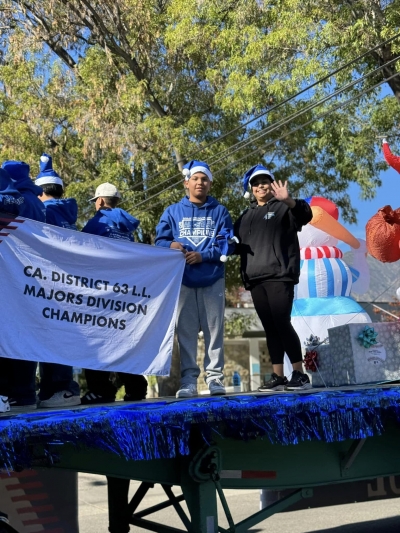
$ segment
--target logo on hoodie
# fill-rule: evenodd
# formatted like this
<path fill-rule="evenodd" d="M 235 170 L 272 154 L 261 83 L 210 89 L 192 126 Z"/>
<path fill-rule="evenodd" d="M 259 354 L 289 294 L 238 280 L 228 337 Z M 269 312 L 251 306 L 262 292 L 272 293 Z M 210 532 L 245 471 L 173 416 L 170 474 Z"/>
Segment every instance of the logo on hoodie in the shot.
<path fill-rule="evenodd" d="M 213 238 L 215 231 L 215 224 L 214 220 L 210 217 L 196 217 L 190 218 L 185 216 L 180 223 L 179 221 L 179 238 L 186 238 L 190 242 L 196 247 L 198 246 L 208 238 Z"/>
<path fill-rule="evenodd" d="M 275 212 L 268 212 L 263 218 L 266 220 L 268 220 L 274 217 L 275 217 Z"/>

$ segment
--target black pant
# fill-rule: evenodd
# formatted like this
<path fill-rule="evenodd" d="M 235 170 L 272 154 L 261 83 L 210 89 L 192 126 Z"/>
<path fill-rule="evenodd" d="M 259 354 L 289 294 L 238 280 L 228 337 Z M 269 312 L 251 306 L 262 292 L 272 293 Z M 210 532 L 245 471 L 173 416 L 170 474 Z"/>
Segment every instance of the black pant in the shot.
<path fill-rule="evenodd" d="M 40 401 L 48 399 L 58 392 L 67 391 L 78 396 L 80 395 L 80 388 L 78 383 L 73 380 L 73 367 L 56 363 L 39 363 L 40 381 L 40 388 L 39 397 Z"/>
<path fill-rule="evenodd" d="M 85 373 L 88 390 L 93 393 L 102 396 L 106 399 L 115 399 L 118 388 L 110 379 L 110 372 L 89 369 L 85 369 Z M 131 400 L 140 400 L 145 398 L 147 393 L 147 381 L 145 377 L 141 375 L 130 374 L 126 373 L 118 373 L 118 378 L 125 386 L 126 395 Z"/>
<path fill-rule="evenodd" d="M 21 405 L 29 405 L 36 403 L 36 373 L 37 363 L 29 361 L 4 358 L 0 357 L 0 395 L 11 397 L 16 400 Z"/>
<path fill-rule="evenodd" d="M 256 285 L 251 289 L 251 293 L 256 312 L 260 319 L 266 334 L 267 344 L 272 364 L 275 365 L 283 364 L 285 351 L 292 364 L 302 361 L 301 343 L 298 336 L 291 323 L 291 314 L 294 295 L 294 285 L 292 282 L 276 281 L 268 281 Z"/>

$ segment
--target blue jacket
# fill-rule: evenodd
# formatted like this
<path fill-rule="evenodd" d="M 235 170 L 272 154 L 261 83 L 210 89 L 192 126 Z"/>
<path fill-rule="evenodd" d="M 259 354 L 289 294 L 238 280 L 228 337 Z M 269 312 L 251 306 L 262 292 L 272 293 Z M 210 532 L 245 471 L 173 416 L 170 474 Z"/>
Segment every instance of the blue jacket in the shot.
<path fill-rule="evenodd" d="M 24 199 L 14 186 L 14 184 L 9 175 L 6 171 L 0 168 L 0 211 L 14 215 L 19 215 L 21 205 L 24 203 Z"/>
<path fill-rule="evenodd" d="M 55 199 L 47 200 L 43 203 L 46 209 L 46 222 L 55 226 L 61 227 L 69 229 L 77 230 L 76 225 L 78 210 L 77 201 L 73 198 L 69 198 L 65 199 Z"/>
<path fill-rule="evenodd" d="M 46 222 L 46 211 L 43 202 L 37 197 L 43 193 L 42 188 L 37 186 L 29 179 L 23 182 L 17 182 L 15 185 L 18 190 L 24 198 L 24 203 L 20 207 L 20 216 L 41 222 Z"/>
<path fill-rule="evenodd" d="M 40 187 L 35 185 L 29 177 L 29 167 L 25 162 L 11 161 L 7 161 L 2 164 L 2 168 L 8 172 L 10 176 L 14 181 L 14 186 L 21 194 L 25 201 L 20 205 L 19 215 L 23 217 L 42 222 L 45 222 L 46 211 L 43 202 L 37 197 L 43 193 L 43 189 Z"/>
<path fill-rule="evenodd" d="M 116 239 L 128 240 L 133 242 L 134 238 L 132 234 L 140 224 L 139 220 L 138 220 L 122 209 L 118 208 L 105 208 L 98 211 L 94 217 L 90 219 L 82 230 L 84 232 Z"/>
<path fill-rule="evenodd" d="M 202 262 L 192 265 L 186 264 L 182 282 L 186 286 L 194 288 L 211 286 L 219 279 L 224 277 L 224 263 L 220 261 L 221 253 L 215 237 L 224 229 L 233 230 L 232 221 L 227 209 L 212 197 L 208 196 L 205 204 L 200 207 L 190 202 L 188 197 L 183 198 L 179 203 L 169 206 L 161 217 L 156 229 L 156 246 L 170 247 L 172 242 L 179 242 L 189 251 L 201 252 Z M 234 245 L 230 245 L 227 253 L 233 253 Z"/>

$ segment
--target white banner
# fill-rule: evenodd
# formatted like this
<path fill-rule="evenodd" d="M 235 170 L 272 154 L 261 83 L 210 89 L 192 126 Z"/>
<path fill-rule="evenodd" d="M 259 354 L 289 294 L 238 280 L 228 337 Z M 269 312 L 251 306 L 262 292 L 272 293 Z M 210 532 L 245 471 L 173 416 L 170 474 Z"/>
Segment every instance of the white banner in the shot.
<path fill-rule="evenodd" d="M 54 362 L 79 367 L 151 375 L 169 375 L 177 304 L 185 262 L 183 254 L 173 250 L 81 233 L 25 219 L 0 215 L 0 297 L 3 318 L 0 339 L 0 356 L 42 362 Z"/>

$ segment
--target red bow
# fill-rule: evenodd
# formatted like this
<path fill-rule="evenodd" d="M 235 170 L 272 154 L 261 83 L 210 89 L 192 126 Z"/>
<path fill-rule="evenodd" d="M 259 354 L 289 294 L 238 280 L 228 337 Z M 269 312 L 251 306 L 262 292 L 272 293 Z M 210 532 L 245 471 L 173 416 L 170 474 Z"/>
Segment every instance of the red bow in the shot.
<path fill-rule="evenodd" d="M 317 351 L 307 351 L 304 358 L 303 362 L 306 369 L 311 371 L 316 373 L 318 369 L 317 365 L 318 361 L 318 355 Z"/>

